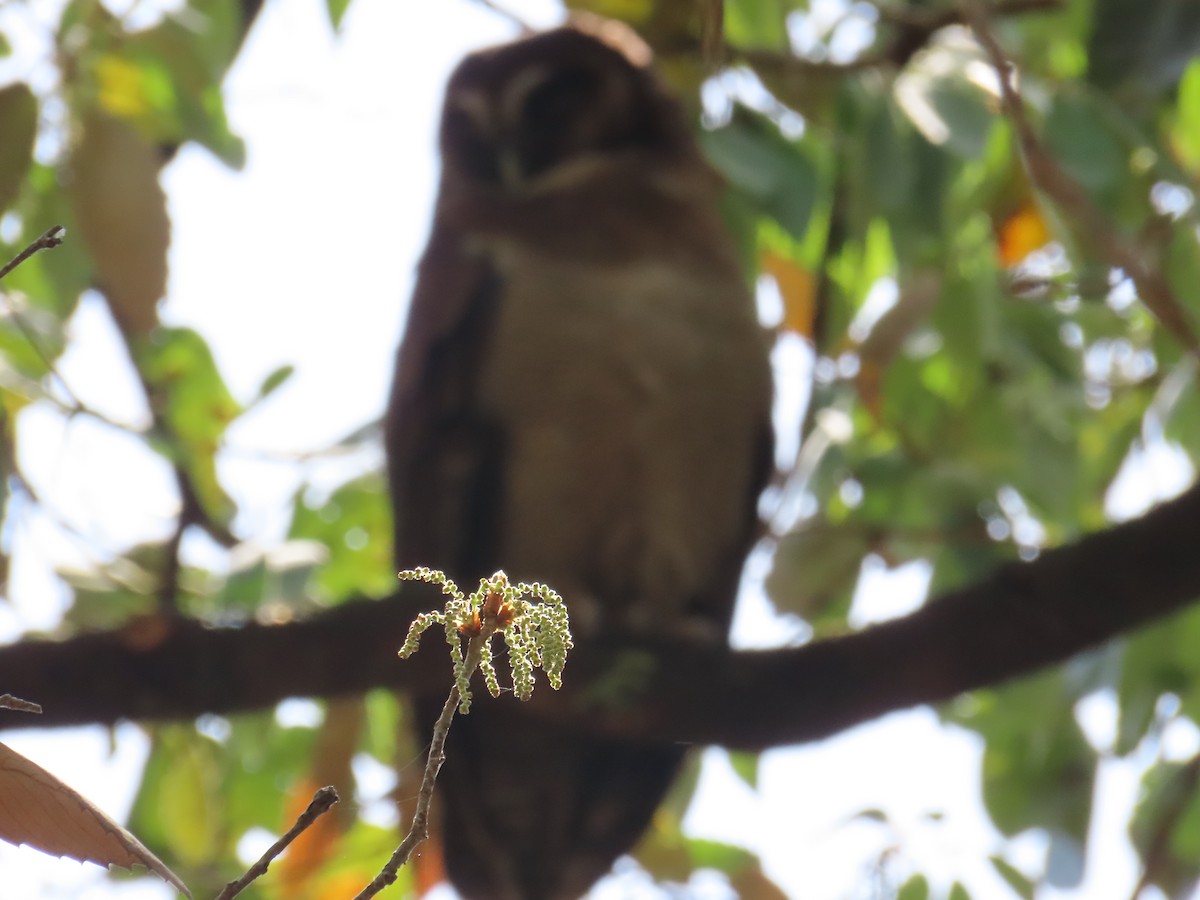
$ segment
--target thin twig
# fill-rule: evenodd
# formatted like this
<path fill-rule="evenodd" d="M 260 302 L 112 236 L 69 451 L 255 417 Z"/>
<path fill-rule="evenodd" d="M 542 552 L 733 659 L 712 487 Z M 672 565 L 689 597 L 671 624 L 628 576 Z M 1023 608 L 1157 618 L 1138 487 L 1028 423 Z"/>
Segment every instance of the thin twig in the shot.
<path fill-rule="evenodd" d="M 239 878 L 228 883 L 215 900 L 230 900 L 247 887 L 252 882 L 266 873 L 270 865 L 296 838 L 334 805 L 340 800 L 335 787 L 327 786 L 319 789 L 308 806 L 298 818 L 292 828 L 278 840 Z"/>
<path fill-rule="evenodd" d="M 62 225 L 54 225 L 29 245 L 8 263 L 0 268 L 0 280 L 5 277 L 29 258 L 41 251 L 59 246 L 62 242 L 66 231 Z"/>
<path fill-rule="evenodd" d="M 964 12 L 980 44 L 984 49 L 997 73 L 1001 94 L 1001 104 L 1015 131 L 1023 160 L 1032 183 L 1064 211 L 1066 219 L 1077 224 L 1082 234 L 1093 242 L 1110 266 L 1121 269 L 1134 284 L 1143 303 L 1188 352 L 1200 355 L 1200 342 L 1181 304 L 1162 275 L 1149 267 L 1136 251 L 1108 220 L 1086 192 L 1041 145 L 1026 114 L 1022 100 L 1012 78 L 1014 66 L 1006 57 L 991 29 L 986 9 L 981 0 L 962 0 Z"/>
<path fill-rule="evenodd" d="M 36 714 L 41 714 L 43 710 L 39 704 L 19 698 L 7 693 L 0 695 L 0 708 Z"/>
<path fill-rule="evenodd" d="M 435 726 L 412 822 L 408 833 L 378 874 L 353 900 L 367 900 L 396 881 L 399 869 L 405 865 L 418 845 L 428 838 L 428 822 L 436 778 L 445 759 L 444 748 L 449 730 L 460 701 L 458 688 L 456 684 L 451 689 Z M 478 666 L 484 646 L 495 632 L 498 625 L 494 619 L 484 618 L 482 630 L 473 636 L 468 645 L 464 666 L 469 678 Z"/>

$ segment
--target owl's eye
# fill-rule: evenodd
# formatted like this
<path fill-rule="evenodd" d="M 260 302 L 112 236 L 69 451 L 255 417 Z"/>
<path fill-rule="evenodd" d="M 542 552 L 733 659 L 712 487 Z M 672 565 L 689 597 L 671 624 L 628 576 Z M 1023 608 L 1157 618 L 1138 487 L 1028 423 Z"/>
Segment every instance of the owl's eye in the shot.
<path fill-rule="evenodd" d="M 594 96 L 597 84 L 593 74 L 583 69 L 564 69 L 531 90 L 525 100 L 522 111 L 522 125 L 527 129 L 538 131 L 564 127 L 564 120 L 580 109 L 585 107 Z"/>
<path fill-rule="evenodd" d="M 496 150 L 494 143 L 481 133 L 472 117 L 464 111 L 452 109 L 447 112 L 444 127 L 447 147 L 450 148 L 463 170 L 481 180 L 489 182 L 500 182 L 499 167 Z"/>

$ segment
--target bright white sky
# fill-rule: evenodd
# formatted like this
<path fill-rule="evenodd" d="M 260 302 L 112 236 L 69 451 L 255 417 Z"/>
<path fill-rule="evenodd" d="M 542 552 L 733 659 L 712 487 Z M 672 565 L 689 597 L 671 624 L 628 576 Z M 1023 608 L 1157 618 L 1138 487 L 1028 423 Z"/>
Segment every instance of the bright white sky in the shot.
<path fill-rule="evenodd" d="M 323 447 L 381 413 L 415 259 L 422 246 L 436 182 L 434 135 L 442 83 L 465 51 L 510 36 L 511 26 L 477 2 L 450 0 L 416 6 L 385 0 L 354 0 L 340 39 L 332 38 L 320 0 L 270 0 L 226 86 L 232 128 L 248 143 L 248 166 L 235 174 L 197 148 L 185 149 L 165 173 L 174 231 L 170 291 L 163 318 L 197 328 L 209 339 L 235 396 L 248 400 L 268 373 L 285 362 L 298 365 L 295 379 L 233 429 L 221 476 L 242 505 L 238 530 L 269 544 L 282 534 L 284 501 L 305 477 L 330 485 L 363 460 L 298 467 L 263 458 Z M 1011 896 L 984 861 L 999 843 L 980 812 L 978 740 L 965 732 L 943 728 L 929 710 L 900 714 L 818 744 L 765 755 L 757 793 L 736 780 L 721 751 L 708 750 L 699 794 L 686 822 L 693 833 L 750 847 L 762 855 L 768 873 L 795 897 L 816 900 L 878 896 L 874 868 L 882 852 L 896 843 L 945 889 L 954 878 L 965 880 L 976 898 Z M 162 463 L 136 453 L 129 440 L 83 421 L 65 428 L 55 415 L 37 409 L 25 415 L 22 462 L 45 496 L 104 551 L 167 533 L 173 520 L 169 477 Z M 5 734 L 4 740 L 77 788 L 118 819 L 127 813 L 148 742 L 137 726 Z M 53 624 L 62 607 L 44 560 L 86 561 L 100 555 L 67 541 L 46 520 L 27 513 L 9 536 L 27 562 L 13 574 L 12 605 L 0 607 L 0 640 Z M 157 900 L 171 893 L 152 877 L 113 887 L 99 869 L 0 844 L 5 898 Z M 84 401 L 129 422 L 145 416 L 102 312 L 86 302 L 73 323 L 74 346 L 62 364 L 62 373 Z M 1099 828 L 1093 858 L 1105 860 L 1077 896 L 1127 897 L 1137 873 L 1117 824 L 1134 797 L 1136 772 L 1128 765 L 1105 766 Z M 856 608 L 863 622 L 909 609 L 927 577 L 917 566 L 893 574 L 877 573 Z M 762 643 L 793 632 L 751 596 L 737 627 L 742 643 Z M 548 1 L 510 4 L 538 25 L 556 22 L 556 6 Z M 648 896 L 634 875 L 596 891 L 601 898 Z M 1021 843 L 1015 862 L 1038 869 L 1045 843 L 1033 836 Z M 715 900 L 732 896 L 719 880 L 699 878 L 691 887 L 693 896 Z M 848 818 L 869 807 L 887 810 L 897 830 Z M 363 793 L 377 796 L 390 787 L 363 766 Z M 187 551 L 218 565 L 225 560 L 201 541 L 192 541 Z M 1111 706 L 1100 703 L 1094 727 L 1111 727 Z M 1152 486 L 1164 494 L 1178 489 L 1182 473 Z M 1138 482 L 1129 488 L 1140 507 L 1150 486 Z"/>

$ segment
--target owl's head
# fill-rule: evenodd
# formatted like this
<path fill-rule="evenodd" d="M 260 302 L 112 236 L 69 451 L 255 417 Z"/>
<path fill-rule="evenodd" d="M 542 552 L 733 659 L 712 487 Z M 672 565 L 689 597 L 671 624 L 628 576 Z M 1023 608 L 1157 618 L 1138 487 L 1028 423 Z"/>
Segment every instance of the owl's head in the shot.
<path fill-rule="evenodd" d="M 616 159 L 667 154 L 678 148 L 692 146 L 686 120 L 678 104 L 666 92 L 652 71 L 608 41 L 568 26 L 469 55 L 454 72 L 447 87 L 440 137 L 444 165 L 458 177 L 513 192 L 528 192 L 593 171 Z"/>

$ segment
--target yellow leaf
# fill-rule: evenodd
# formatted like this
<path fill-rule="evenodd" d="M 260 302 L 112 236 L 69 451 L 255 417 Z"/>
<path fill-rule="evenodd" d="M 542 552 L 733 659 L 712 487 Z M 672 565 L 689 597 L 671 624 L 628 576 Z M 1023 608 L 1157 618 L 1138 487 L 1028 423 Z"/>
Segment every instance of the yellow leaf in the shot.
<path fill-rule="evenodd" d="M 153 150 L 129 123 L 96 109 L 85 115 L 70 156 L 70 198 L 76 221 L 96 269 L 98 282 L 120 327 L 131 335 L 146 335 L 157 323 L 157 303 L 166 291 L 168 250 L 170 231 L 165 196 L 158 180 L 159 166 Z"/>
<path fill-rule="evenodd" d="M 1001 262 L 1006 266 L 1012 266 L 1020 262 L 1033 251 L 1045 246 L 1051 238 L 1050 232 L 1040 212 L 1032 202 L 1028 201 L 1006 219 L 1001 227 L 999 239 L 999 251 Z"/>
<path fill-rule="evenodd" d="M 95 75 L 98 85 L 98 97 L 100 105 L 108 112 L 119 118 L 134 119 L 149 112 L 152 105 L 146 91 L 141 69 L 130 61 L 114 54 L 106 54 L 95 65 Z"/>
<path fill-rule="evenodd" d="M 784 330 L 812 340 L 815 317 L 816 282 L 812 273 L 776 253 L 768 251 L 762 256 L 761 269 L 775 280 L 783 302 L 784 312 L 782 326 Z"/>
<path fill-rule="evenodd" d="M 26 844 L 50 855 L 130 868 L 136 865 L 145 866 L 189 897 L 190 893 L 184 884 L 135 837 L 78 793 L 43 769 L 5 745 L 0 744 L 0 839 L 16 845 Z"/>

